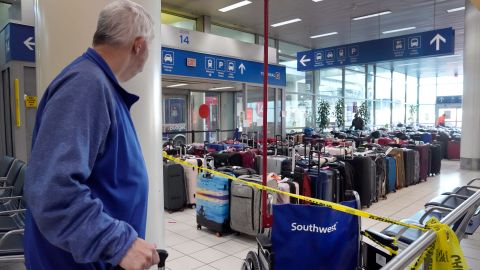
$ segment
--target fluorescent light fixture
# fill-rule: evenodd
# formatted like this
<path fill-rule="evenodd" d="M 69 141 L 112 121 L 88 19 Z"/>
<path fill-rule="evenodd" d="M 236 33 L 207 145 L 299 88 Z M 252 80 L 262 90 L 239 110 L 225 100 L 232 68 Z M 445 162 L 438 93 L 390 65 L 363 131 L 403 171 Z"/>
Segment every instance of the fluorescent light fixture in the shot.
<path fill-rule="evenodd" d="M 334 35 L 336 35 L 339 33 L 337 32 L 329 32 L 331 33 L 327 33 L 313 36 L 309 37 L 312 39 L 323 37 Z"/>
<path fill-rule="evenodd" d="M 232 86 L 229 86 L 225 87 L 221 87 L 211 88 L 208 90 L 218 90 L 231 89 L 235 87 Z"/>
<path fill-rule="evenodd" d="M 447 10 L 447 13 L 450 13 L 460 11 L 465 10 L 465 6 L 461 7 L 460 7 Z"/>
<path fill-rule="evenodd" d="M 320 2 L 324 0 L 322 0 L 311 0 L 314 2 Z"/>
<path fill-rule="evenodd" d="M 386 11 L 385 11 L 377 13 L 366 15 L 358 17 L 353 18 L 352 20 L 356 21 L 357 20 L 361 20 L 375 17 L 391 14 L 392 12 L 388 10 Z"/>
<path fill-rule="evenodd" d="M 402 28 L 398 29 L 390 30 L 382 32 L 383 34 L 387 34 L 399 32 L 411 30 L 416 29 L 416 27 L 405 27 L 407 28 Z"/>
<path fill-rule="evenodd" d="M 220 12 L 227 12 L 232 10 L 238 8 L 245 6 L 252 3 L 251 1 L 245 0 L 231 5 L 223 8 L 219 9 Z"/>
<path fill-rule="evenodd" d="M 455 55 L 449 55 L 436 57 L 437 59 L 442 58 L 443 59 L 444 58 L 448 58 L 460 56 L 462 55 L 453 54 Z"/>
<path fill-rule="evenodd" d="M 277 27 L 293 23 L 300 22 L 301 20 L 300 18 L 296 18 L 294 19 L 285 21 L 277 23 L 270 25 L 273 27 Z"/>
<path fill-rule="evenodd" d="M 187 86 L 189 84 L 181 83 L 180 84 L 176 84 L 168 86 L 166 87 L 168 88 L 172 88 L 184 86 Z"/>

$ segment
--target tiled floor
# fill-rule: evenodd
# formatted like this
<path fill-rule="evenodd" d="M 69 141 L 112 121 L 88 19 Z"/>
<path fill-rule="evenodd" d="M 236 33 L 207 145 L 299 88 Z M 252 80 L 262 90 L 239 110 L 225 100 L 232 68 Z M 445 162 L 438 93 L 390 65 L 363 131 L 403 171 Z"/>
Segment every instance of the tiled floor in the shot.
<path fill-rule="evenodd" d="M 171 270 L 178 270 L 199 269 L 206 270 L 210 269 L 233 270 L 240 269 L 244 258 L 249 250 L 256 250 L 256 243 L 253 237 L 230 235 L 219 237 L 206 229 L 196 230 L 195 210 L 188 209 L 181 212 L 166 214 L 166 244 L 169 255 L 167 262 L 167 268 Z M 465 184 L 471 179 L 480 176 L 480 172 L 464 171 L 459 170 L 459 163 L 454 161 L 443 161 L 442 173 L 438 176 L 429 178 L 427 182 L 423 182 L 417 185 L 403 189 L 388 195 L 388 198 L 375 204 L 366 211 L 380 215 L 399 219 L 409 217 L 422 208 L 425 203 L 436 196 L 457 186 Z M 470 269 L 480 269 L 480 231 L 477 234 L 467 239 L 462 240 L 462 247 L 469 263 Z M 388 224 L 370 220 L 362 219 L 362 228 L 372 228 L 378 230 L 385 228 Z"/>

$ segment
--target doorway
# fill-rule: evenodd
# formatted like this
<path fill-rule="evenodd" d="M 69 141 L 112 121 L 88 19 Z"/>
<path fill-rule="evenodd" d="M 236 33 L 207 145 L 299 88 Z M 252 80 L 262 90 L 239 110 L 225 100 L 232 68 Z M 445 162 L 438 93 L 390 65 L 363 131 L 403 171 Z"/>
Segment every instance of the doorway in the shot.
<path fill-rule="evenodd" d="M 10 69 L 8 68 L 2 71 L 2 87 L 0 95 L 0 155 L 4 155 L 13 156 L 14 154 L 13 144 L 12 123 L 11 97 L 10 74 Z"/>

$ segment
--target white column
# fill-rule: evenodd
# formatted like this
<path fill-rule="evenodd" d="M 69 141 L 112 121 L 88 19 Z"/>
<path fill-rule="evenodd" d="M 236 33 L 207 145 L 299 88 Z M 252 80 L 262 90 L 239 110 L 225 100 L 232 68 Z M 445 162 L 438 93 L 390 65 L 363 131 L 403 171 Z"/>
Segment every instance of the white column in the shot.
<path fill-rule="evenodd" d="M 132 116 L 141 144 L 148 170 L 149 180 L 149 193 L 146 241 L 154 243 L 160 248 L 164 248 L 163 187 L 161 113 L 161 75 L 160 56 L 161 52 L 160 31 L 161 26 L 160 21 L 161 5 L 159 0 L 135 0 L 148 10 L 155 22 L 155 38 L 151 46 L 149 59 L 145 65 L 142 73 L 137 76 L 125 85 L 126 89 L 140 96 L 141 100 L 132 107 Z M 35 27 L 36 41 L 37 91 L 39 98 L 43 95 L 47 86 L 58 73 L 64 67 L 81 54 L 91 45 L 99 12 L 110 1 L 102 0 L 64 1 L 36 0 L 35 5 L 36 10 Z"/>
<path fill-rule="evenodd" d="M 478 147 L 478 134 L 480 134 L 480 111 L 478 104 L 480 101 L 480 93 L 479 89 L 480 81 L 479 73 L 480 75 L 480 44 L 478 41 L 480 38 L 480 11 L 468 0 L 466 0 L 465 32 L 464 63 L 464 82 L 463 105 L 462 133 L 461 150 L 461 168 L 471 170 L 480 170 L 480 147 Z"/>

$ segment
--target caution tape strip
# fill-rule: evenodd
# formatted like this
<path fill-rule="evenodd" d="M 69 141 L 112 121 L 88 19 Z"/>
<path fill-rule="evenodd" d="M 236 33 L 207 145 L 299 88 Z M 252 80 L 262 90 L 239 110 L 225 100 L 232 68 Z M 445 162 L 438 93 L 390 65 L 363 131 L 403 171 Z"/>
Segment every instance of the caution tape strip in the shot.
<path fill-rule="evenodd" d="M 173 162 L 207 172 L 211 174 L 229 179 L 233 181 L 237 181 L 254 188 L 289 196 L 294 198 L 322 206 L 326 207 L 342 212 L 349 214 L 374 220 L 397 225 L 409 228 L 414 229 L 420 230 L 424 232 L 428 231 L 429 229 L 423 226 L 413 225 L 415 224 L 409 224 L 386 217 L 384 217 L 339 204 L 314 198 L 304 196 L 287 192 L 260 184 L 240 179 L 228 174 L 227 174 L 203 167 L 200 167 L 175 157 L 171 156 L 164 152 L 163 157 Z"/>

